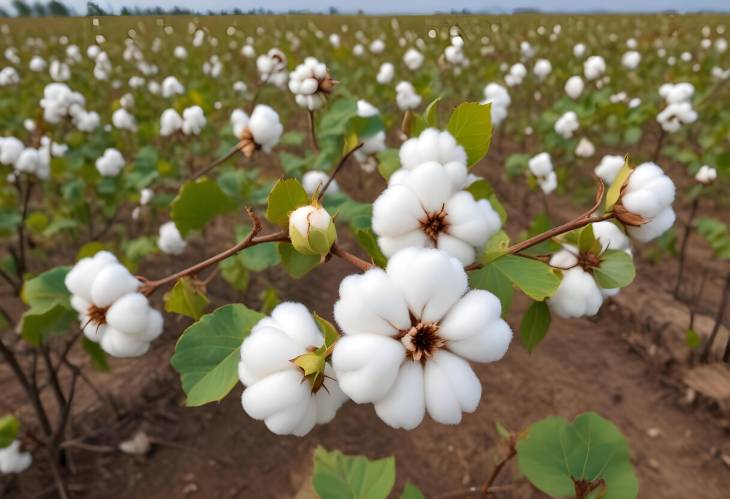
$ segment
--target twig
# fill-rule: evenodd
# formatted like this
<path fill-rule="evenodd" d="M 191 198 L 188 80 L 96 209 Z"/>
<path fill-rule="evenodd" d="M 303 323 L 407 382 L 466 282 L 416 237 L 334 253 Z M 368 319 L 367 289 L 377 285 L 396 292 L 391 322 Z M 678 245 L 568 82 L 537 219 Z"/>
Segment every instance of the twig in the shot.
<path fill-rule="evenodd" d="M 678 299 L 683 276 L 684 272 L 686 252 L 689 239 L 692 230 L 692 226 L 699 204 L 700 196 L 696 196 L 693 201 L 691 207 L 690 215 L 685 227 L 679 257 L 679 264 L 676 284 L 674 290 L 674 298 Z"/>
<path fill-rule="evenodd" d="M 730 272 L 727 273 L 725 279 L 725 283 L 721 300 L 717 313 L 715 323 L 710 335 L 705 344 L 700 359 L 703 362 L 707 362 L 711 352 L 712 345 L 713 345 L 720 328 L 720 326 L 724 318 L 727 305 L 730 300 Z M 724 359 L 727 363 L 728 355 L 728 348 L 726 347 Z"/>
<path fill-rule="evenodd" d="M 656 146 L 653 156 L 653 162 L 655 163 L 658 161 L 664 139 L 665 139 L 666 133 L 663 128 L 661 128 L 659 137 Z"/>
<path fill-rule="evenodd" d="M 376 266 L 372 263 L 365 261 L 341 248 L 340 248 L 336 243 L 332 245 L 330 252 L 334 255 L 353 265 L 363 271 L 366 271 L 375 267 Z"/>
<path fill-rule="evenodd" d="M 26 260 L 25 239 L 25 224 L 28 213 L 31 194 L 34 183 L 31 176 L 26 176 L 27 179 L 25 193 L 23 199 L 21 219 L 18 226 L 19 250 L 19 257 L 17 273 L 21 281 L 27 269 Z"/>
<path fill-rule="evenodd" d="M 330 175 L 328 179 L 322 188 L 319 193 L 318 199 L 321 201 L 325 194 L 328 188 L 334 179 L 347 162 L 350 157 L 358 150 L 364 146 L 364 143 L 361 142 L 356 146 L 345 154 Z"/>
<path fill-rule="evenodd" d="M 316 153 L 319 153 L 319 146 L 316 135 L 315 124 L 315 118 L 314 111 L 310 110 L 308 112 L 310 138 L 311 146 Z"/>
<path fill-rule="evenodd" d="M 235 155 L 241 148 L 243 145 L 239 142 L 230 150 L 226 154 L 220 158 L 214 161 L 188 178 L 188 180 L 194 180 L 199 178 L 226 161 Z"/>

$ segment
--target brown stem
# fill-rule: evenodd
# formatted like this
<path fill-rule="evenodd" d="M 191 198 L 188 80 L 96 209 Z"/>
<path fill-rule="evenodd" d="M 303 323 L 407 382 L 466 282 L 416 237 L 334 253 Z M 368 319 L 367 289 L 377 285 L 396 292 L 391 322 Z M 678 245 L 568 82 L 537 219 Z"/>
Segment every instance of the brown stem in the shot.
<path fill-rule="evenodd" d="M 319 193 L 318 198 L 321 201 L 325 194 L 328 188 L 334 179 L 347 162 L 350 157 L 359 149 L 365 145 L 361 142 L 356 146 L 345 154 L 330 175 L 327 181 L 324 185 Z"/>
<path fill-rule="evenodd" d="M 707 362 L 710 356 L 711 350 L 723 320 L 728 302 L 730 299 L 730 272 L 727 273 L 725 279 L 725 283 L 721 300 L 717 313 L 714 325 L 710 335 L 705 344 L 700 359 L 703 362 Z M 728 355 L 728 347 L 726 347 L 724 359 L 727 363 Z"/>
<path fill-rule="evenodd" d="M 21 283 L 17 281 L 9 274 L 0 268 L 0 275 L 11 287 L 13 291 L 16 295 L 20 293 L 21 289 Z"/>
<path fill-rule="evenodd" d="M 341 248 L 336 243 L 332 245 L 330 252 L 334 255 L 353 265 L 363 271 L 366 271 L 375 267 L 373 263 L 368 262 Z"/>
<path fill-rule="evenodd" d="M 311 146 L 316 153 L 319 153 L 319 145 L 317 140 L 316 133 L 315 116 L 314 111 L 310 110 L 308 112 L 310 138 Z"/>
<path fill-rule="evenodd" d="M 653 162 L 655 163 L 658 161 L 661 150 L 666 134 L 666 133 L 663 128 L 661 128 L 659 137 L 656 146 L 653 156 Z"/>
<path fill-rule="evenodd" d="M 584 499 L 588 497 L 591 493 L 597 489 L 605 486 L 605 481 L 602 479 L 596 481 L 574 480 L 575 499 Z"/>
<path fill-rule="evenodd" d="M 22 281 L 24 275 L 27 269 L 26 256 L 26 249 L 25 224 L 28 213 L 31 194 L 34 183 L 32 177 L 27 176 L 26 188 L 24 193 L 21 218 L 18 226 L 19 250 L 19 254 L 17 274 Z"/>
<path fill-rule="evenodd" d="M 489 478 L 483 485 L 481 490 L 484 497 L 488 496 L 496 479 L 503 469 L 504 467 L 510 460 L 516 456 L 516 449 L 514 443 L 510 441 L 510 447 L 508 455 L 496 464 Z"/>
<path fill-rule="evenodd" d="M 242 144 L 239 142 L 223 156 L 192 175 L 188 180 L 194 180 L 199 178 L 226 161 L 236 154 L 241 148 Z"/>
<path fill-rule="evenodd" d="M 49 351 L 47 347 L 41 346 L 40 349 L 46 367 L 48 379 L 56 398 L 60 413 L 63 412 L 68 403 L 59 382 L 56 369 L 54 367 L 51 360 Z"/>
<path fill-rule="evenodd" d="M 688 220 L 684 231 L 679 258 L 679 264 L 677 278 L 674 290 L 674 298 L 678 299 L 684 271 L 686 252 L 688 243 L 692 228 L 692 226 L 699 204 L 700 196 L 696 196 L 693 200 Z"/>

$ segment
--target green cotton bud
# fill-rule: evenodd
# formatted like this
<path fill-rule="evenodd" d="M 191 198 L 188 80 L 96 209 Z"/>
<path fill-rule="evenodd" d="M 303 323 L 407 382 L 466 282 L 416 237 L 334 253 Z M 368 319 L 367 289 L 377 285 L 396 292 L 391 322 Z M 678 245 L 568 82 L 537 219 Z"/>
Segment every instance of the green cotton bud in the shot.
<path fill-rule="evenodd" d="M 328 254 L 337 237 L 334 220 L 326 210 L 318 205 L 309 205 L 298 208 L 289 215 L 289 234 L 292 244 L 297 251 L 306 255 L 319 255 L 323 257 Z"/>

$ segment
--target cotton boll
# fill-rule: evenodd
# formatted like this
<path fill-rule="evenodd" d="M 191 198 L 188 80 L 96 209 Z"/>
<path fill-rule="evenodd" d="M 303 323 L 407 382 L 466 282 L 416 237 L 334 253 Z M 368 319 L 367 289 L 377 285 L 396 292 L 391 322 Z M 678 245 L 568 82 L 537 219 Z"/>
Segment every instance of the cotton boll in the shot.
<path fill-rule="evenodd" d="M 606 69 L 606 65 L 604 59 L 600 56 L 591 56 L 584 62 L 584 74 L 587 80 L 596 80 L 604 73 Z"/>
<path fill-rule="evenodd" d="M 322 189 L 329 179 L 329 175 L 321 171 L 313 170 L 315 171 L 310 171 L 304 174 L 302 178 L 302 185 L 308 195 L 312 196 L 316 192 Z M 339 187 L 336 180 L 332 180 L 325 193 L 325 196 L 340 192 Z"/>
<path fill-rule="evenodd" d="M 554 130 L 564 138 L 568 139 L 572 137 L 573 133 L 579 128 L 579 124 L 577 114 L 572 111 L 567 111 L 555 122 L 554 126 Z"/>
<path fill-rule="evenodd" d="M 628 69 L 632 70 L 637 68 L 639 64 L 641 59 L 641 55 L 636 51 L 629 51 L 624 53 L 622 57 L 622 65 Z"/>
<path fill-rule="evenodd" d="M 174 222 L 172 220 L 161 225 L 159 229 L 159 234 L 157 244 L 161 251 L 164 253 L 172 255 L 178 255 L 182 254 L 187 246 L 187 242 L 182 237 Z"/>
<path fill-rule="evenodd" d="M 162 81 L 161 88 L 161 93 L 164 98 L 169 98 L 184 94 L 185 90 L 183 86 L 176 77 L 172 76 L 168 76 Z"/>
<path fill-rule="evenodd" d="M 423 63 L 424 59 L 423 54 L 414 48 L 409 48 L 405 53 L 403 57 L 403 61 L 408 68 L 412 71 L 419 69 Z"/>
<path fill-rule="evenodd" d="M 187 135 L 199 135 L 203 128 L 207 122 L 203 110 L 200 106 L 194 105 L 183 110 L 182 116 L 183 120 L 182 129 L 183 133 Z"/>
<path fill-rule="evenodd" d="M 108 307 L 123 296 L 130 293 L 136 292 L 141 283 L 135 278 L 131 274 L 125 267 L 117 263 L 113 263 L 104 266 L 93 281 L 90 290 L 91 301 L 98 307 Z"/>
<path fill-rule="evenodd" d="M 542 177 L 547 175 L 553 171 L 553 167 L 550 156 L 547 152 L 543 152 L 529 159 L 528 163 L 528 167 L 531 173 L 537 177 Z"/>
<path fill-rule="evenodd" d="M 117 176 L 121 171 L 125 165 L 125 160 L 119 151 L 113 148 L 107 148 L 101 157 L 96 160 L 96 168 L 101 175 L 111 177 Z"/>
<path fill-rule="evenodd" d="M 583 136 L 576 147 L 575 154 L 580 157 L 588 158 L 593 156 L 595 153 L 595 146 L 587 139 Z"/>
<path fill-rule="evenodd" d="M 557 291 L 548 300 L 548 304 L 552 312 L 564 318 L 575 318 L 596 315 L 603 301 L 603 296 L 592 275 L 577 266 L 563 272 L 563 277 Z M 553 258 L 550 263 L 553 265 Z"/>
<path fill-rule="evenodd" d="M 642 242 L 648 242 L 660 236 L 670 228 L 674 224 L 676 217 L 675 213 L 671 207 L 670 207 L 663 210 L 647 223 L 636 227 L 631 226 L 627 227 L 627 231 L 632 238 Z"/>
<path fill-rule="evenodd" d="M 622 156 L 616 155 L 604 155 L 600 163 L 594 168 L 594 173 L 607 184 L 612 184 L 618 173 L 624 167 L 625 160 Z"/>
<path fill-rule="evenodd" d="M 25 147 L 21 141 L 14 137 L 5 137 L 0 139 L 0 162 L 4 165 L 12 165 L 16 162 L 25 148 Z"/>
<path fill-rule="evenodd" d="M 103 350 L 111 356 L 121 358 L 129 358 L 142 356 L 150 349 L 150 343 L 134 336 L 126 334 L 110 327 L 107 327 L 104 332 L 99 342 Z"/>
<path fill-rule="evenodd" d="M 30 453 L 20 451 L 20 443 L 18 440 L 14 440 L 10 445 L 4 448 L 0 448 L 0 474 L 21 473 L 29 468 L 32 463 L 32 457 Z"/>
<path fill-rule="evenodd" d="M 717 176 L 717 170 L 707 165 L 703 165 L 698 171 L 695 176 L 695 180 L 701 184 L 708 185 L 712 183 L 716 180 Z"/>
<path fill-rule="evenodd" d="M 431 162 L 436 162 L 444 165 L 453 162 L 457 162 L 466 165 L 467 157 L 465 151 L 448 131 L 441 131 L 431 128 L 427 128 L 417 137 L 412 138 L 403 143 L 399 152 L 399 157 L 402 167 L 410 170 L 414 169 L 424 163 Z"/>
<path fill-rule="evenodd" d="M 283 132 L 283 126 L 280 121 L 278 113 L 271 107 L 264 105 L 257 105 L 251 115 L 248 126 L 251 131 L 254 140 L 262 149 L 266 153 L 271 152 L 272 148 L 277 145 Z"/>
<path fill-rule="evenodd" d="M 143 333 L 148 325 L 148 319 L 149 303 L 146 297 L 140 293 L 130 293 L 123 296 L 112 304 L 106 314 L 106 321 L 109 326 L 125 334 L 134 335 L 139 335 Z"/>
<path fill-rule="evenodd" d="M 377 74 L 376 79 L 378 83 L 383 84 L 388 84 L 393 81 L 394 75 L 394 67 L 392 63 L 385 62 L 381 65 Z"/>
<path fill-rule="evenodd" d="M 170 108 L 163 111 L 160 120 L 160 136 L 168 136 L 180 130 L 183 125 L 183 119 L 175 109 Z"/>
<path fill-rule="evenodd" d="M 418 107 L 421 103 L 422 97 L 415 92 L 415 89 L 411 83 L 406 81 L 400 81 L 396 87 L 396 101 L 399 109 L 402 111 L 412 110 Z"/>
<path fill-rule="evenodd" d="M 376 413 L 385 423 L 394 428 L 402 428 L 408 430 L 416 428 L 421 422 L 425 414 L 425 390 L 423 368 L 419 363 L 412 361 L 405 361 L 400 369 L 397 377 L 391 388 L 385 396 L 374 404 Z"/>
<path fill-rule="evenodd" d="M 552 66 L 549 60 L 545 59 L 538 59 L 535 64 L 533 68 L 533 72 L 540 80 L 544 80 L 552 71 Z"/>
<path fill-rule="evenodd" d="M 608 250 L 620 250 L 630 253 L 630 239 L 619 229 L 617 225 L 609 221 L 602 221 L 600 222 L 596 222 L 591 225 L 593 231 L 596 238 L 601 244 L 601 251 L 604 252 Z"/>
<path fill-rule="evenodd" d="M 118 108 L 112 115 L 112 123 L 115 127 L 119 129 L 131 131 L 135 131 L 137 126 L 136 121 L 133 115 L 123 108 Z"/>
<path fill-rule="evenodd" d="M 571 98 L 575 100 L 581 95 L 584 89 L 584 85 L 583 81 L 580 76 L 575 75 L 569 78 L 566 82 L 564 89 L 566 94 Z"/>

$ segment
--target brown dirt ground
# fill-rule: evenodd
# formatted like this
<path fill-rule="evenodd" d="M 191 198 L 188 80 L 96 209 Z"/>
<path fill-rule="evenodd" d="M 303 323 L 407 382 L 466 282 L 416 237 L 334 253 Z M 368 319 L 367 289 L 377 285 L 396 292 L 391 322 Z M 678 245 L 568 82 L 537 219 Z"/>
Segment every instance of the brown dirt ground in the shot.
<path fill-rule="evenodd" d="M 618 301 L 605 306 L 597 318 L 568 321 L 554 318 L 549 336 L 531 356 L 515 341 L 505 359 L 493 365 L 474 365 L 485 391 L 477 412 L 466 416 L 461 426 L 443 426 L 428 420 L 412 432 L 394 430 L 381 423 L 370 406 L 344 405 L 332 423 L 317 428 L 305 438 L 275 436 L 243 413 L 239 401 L 241 390 L 239 386 L 221 403 L 194 409 L 184 407 L 177 376 L 168 363 L 176 337 L 188 322 L 168 320 L 165 338 L 156 343 L 151 353 L 139 360 L 113 361 L 114 374 L 93 374 L 94 381 L 107 401 L 102 402 L 83 384 L 72 436 L 86 443 L 113 447 L 142 428 L 156 441 L 150 456 L 133 457 L 117 453 L 69 449 L 72 475 L 69 481 L 75 497 L 123 497 L 127 498 L 220 497 L 261 498 L 305 497 L 312 452 L 318 446 L 374 457 L 396 456 L 398 475 L 397 492 L 410 480 L 429 496 L 469 497 L 466 488 L 483 482 L 492 468 L 496 421 L 516 430 L 547 415 L 556 414 L 571 418 L 584 411 L 595 411 L 612 420 L 628 438 L 640 481 L 640 498 L 724 498 L 730 488 L 730 470 L 719 456 L 730 455 L 728 420 L 711 406 L 681 403 L 685 393 L 676 387 L 676 370 L 650 362 L 626 338 L 643 332 L 646 326 L 622 313 Z M 277 284 L 284 298 L 300 301 L 329 316 L 340 279 L 353 270 L 337 260 L 299 281 L 291 282 L 279 270 L 257 277 L 246 296 L 237 295 L 218 279 L 210 288 L 212 298 L 218 304 L 240 300 L 255 306 L 263 278 Z M 493 153 L 478 169 L 491 179 L 510 213 L 510 233 L 515 234 L 543 206 L 534 194 L 524 204 L 525 184 L 509 185 L 490 172 L 501 171 L 500 156 Z M 638 280 L 620 295 L 626 304 L 647 294 L 668 297 L 676 270 L 676 261 L 642 262 Z M 31 471 L 16 479 L 0 478 L 0 497 L 24 497 L 53 496 L 46 469 L 41 460 Z M 693 240 L 690 269 L 710 268 L 711 274 L 706 292 L 710 308 L 717 303 L 722 275 L 728 266 L 707 262 L 708 250 Z M 521 478 L 513 463 L 499 479 L 501 497 L 543 497 Z M 0 411 L 21 409 L 21 415 L 30 415 L 8 373 L 0 366 Z M 342 182 L 362 198 L 378 189 L 355 173 Z M 555 203 L 554 218 L 566 219 L 579 211 L 567 203 Z M 527 303 L 517 299 L 508 318 L 515 330 Z M 198 240 L 189 253 L 199 256 L 212 250 Z M 162 276 L 164 268 L 154 262 L 146 268 Z"/>

